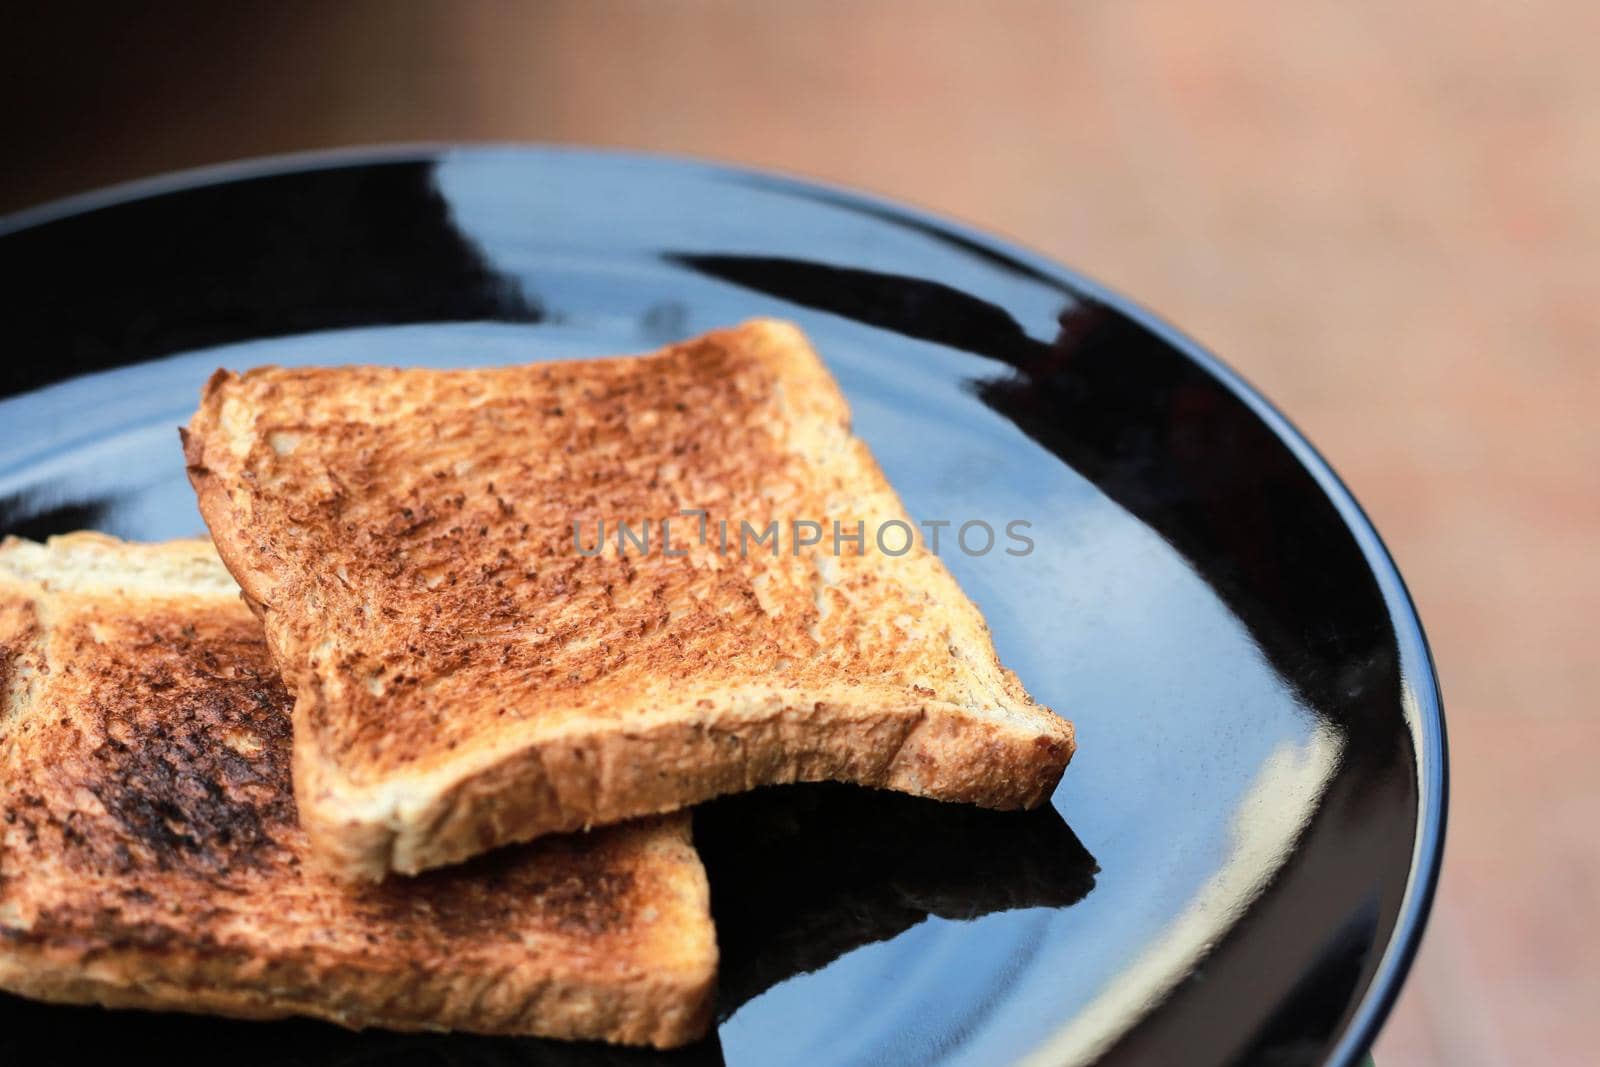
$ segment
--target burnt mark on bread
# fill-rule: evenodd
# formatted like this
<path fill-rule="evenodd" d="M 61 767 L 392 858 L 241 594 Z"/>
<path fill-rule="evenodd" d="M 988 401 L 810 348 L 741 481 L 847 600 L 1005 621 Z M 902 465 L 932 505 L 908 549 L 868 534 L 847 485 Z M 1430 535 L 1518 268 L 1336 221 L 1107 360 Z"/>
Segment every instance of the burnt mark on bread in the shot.
<path fill-rule="evenodd" d="M 97 872 L 183 871 L 217 878 L 281 859 L 281 839 L 296 820 L 289 775 L 289 696 L 269 663 L 263 639 L 251 621 L 230 610 L 218 615 L 155 613 L 120 619 L 88 616 L 74 620 L 52 637 L 62 661 L 57 686 L 79 695 L 76 713 L 38 724 L 43 735 L 34 742 L 50 760 L 38 769 L 52 831 L 67 864 Z"/>
<path fill-rule="evenodd" d="M 330 1004 L 348 1025 L 525 1026 L 529 1021 L 496 1013 L 499 991 L 521 1003 L 596 984 L 602 1009 L 639 1002 L 650 1012 L 702 993 L 638 989 L 627 980 L 662 959 L 663 932 L 709 934 L 685 817 L 539 841 L 417 879 L 393 878 L 379 885 L 344 883 L 311 862 L 292 798 L 290 695 L 271 668 L 261 624 L 234 598 L 56 595 L 43 588 L 37 594 L 0 595 L 0 684 L 16 678 L 18 662 L 40 672 L 0 734 L 0 955 L 22 967 L 8 987 L 39 996 L 149 997 L 154 1008 L 311 1011 Z M 72 984 L 64 995 L 33 981 L 32 963 L 44 958 Z M 540 1026 L 587 1025 L 587 1008 L 554 1004 Z M 489 1001 L 453 1006 L 454 989 L 492 980 Z M 697 1025 L 691 1017 L 675 1031 L 651 1031 L 678 1041 Z M 0 1060 L 17 1047 L 14 1033 L 2 1032 Z M 599 1019 L 602 1034 L 635 1024 Z M 125 1014 L 93 1025 L 125 1026 Z M 0 993 L 0 1031 L 5 1031 L 5 996 Z"/>
<path fill-rule="evenodd" d="M 573 835 L 497 851 L 457 868 L 371 885 L 340 884 L 302 862 L 307 843 L 297 823 L 291 778 L 291 698 L 272 668 L 260 625 L 236 602 L 208 610 L 124 604 L 124 611 L 68 609 L 44 640 L 54 662 L 50 702 L 29 709 L 22 773 L 1 784 L 7 871 L 57 869 L 85 892 L 47 899 L 24 927 L 4 926 L 6 939 L 89 951 L 180 947 L 212 958 L 235 950 L 216 941 L 222 924 L 266 905 L 303 908 L 365 944 L 441 953 L 504 941 L 518 930 L 591 940 L 632 930 L 648 887 L 638 870 L 642 855 L 608 832 Z M 0 633 L 7 646 L 40 637 L 18 617 Z"/>

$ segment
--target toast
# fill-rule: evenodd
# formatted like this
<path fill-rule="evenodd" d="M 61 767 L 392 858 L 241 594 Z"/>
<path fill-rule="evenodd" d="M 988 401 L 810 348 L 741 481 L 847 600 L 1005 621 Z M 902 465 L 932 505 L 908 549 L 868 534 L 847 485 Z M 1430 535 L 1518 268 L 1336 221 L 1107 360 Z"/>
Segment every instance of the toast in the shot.
<path fill-rule="evenodd" d="M 796 327 L 762 319 L 648 355 L 461 372 L 358 367 L 217 372 L 183 437 L 189 473 L 220 554 L 265 624 L 271 649 L 295 698 L 295 790 L 312 847 L 334 871 L 371 878 L 446 864 L 502 843 L 660 812 L 764 784 L 831 779 L 997 808 L 1031 808 L 1051 794 L 1075 748 L 1071 724 L 1033 701 L 998 659 L 982 616 L 920 537 L 863 442 L 851 433 L 848 406 L 833 379 Z"/>
<path fill-rule="evenodd" d="M 94 534 L 74 534 L 40 545 L 9 538 L 0 548 L 0 975 L 0 987 L 35 999 L 264 1018 L 303 1014 L 354 1027 L 540 1035 L 672 1046 L 697 1038 L 708 1026 L 717 960 L 708 886 L 683 815 L 656 818 L 499 852 L 454 870 L 376 885 L 338 881 L 311 864 L 290 786 L 290 699 L 272 666 L 260 627 L 207 542 L 137 545 Z"/>

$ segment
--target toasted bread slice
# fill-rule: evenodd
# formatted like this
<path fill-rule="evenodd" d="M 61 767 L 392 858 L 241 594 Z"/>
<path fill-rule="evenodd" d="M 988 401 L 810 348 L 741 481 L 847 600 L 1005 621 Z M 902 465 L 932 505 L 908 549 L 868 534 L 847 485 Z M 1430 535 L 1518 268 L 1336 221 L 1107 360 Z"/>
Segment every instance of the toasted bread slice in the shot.
<path fill-rule="evenodd" d="M 220 553 L 260 615 L 295 702 L 295 787 L 312 846 L 335 870 L 367 878 L 443 865 L 504 842 L 667 810 L 766 783 L 834 779 L 999 808 L 1033 807 L 1051 793 L 1074 749 L 1072 725 L 1034 702 L 997 658 L 985 622 L 943 566 L 916 538 L 897 556 L 914 527 L 863 442 L 851 434 L 845 399 L 798 329 L 759 320 L 644 356 L 468 371 L 267 368 L 213 376 L 184 438 L 190 475 Z"/>
<path fill-rule="evenodd" d="M 290 786 L 290 701 L 269 658 L 260 627 L 207 542 L 139 545 L 78 533 L 41 545 L 11 539 L 0 546 L 0 974 L 0 988 L 43 1000 L 216 1013 L 253 1019 L 306 1014 L 350 1026 L 529 1034 L 672 1046 L 698 1037 L 708 1024 L 716 959 L 707 883 L 682 815 L 652 819 L 496 853 L 459 869 L 374 886 L 337 880 L 309 862 Z"/>

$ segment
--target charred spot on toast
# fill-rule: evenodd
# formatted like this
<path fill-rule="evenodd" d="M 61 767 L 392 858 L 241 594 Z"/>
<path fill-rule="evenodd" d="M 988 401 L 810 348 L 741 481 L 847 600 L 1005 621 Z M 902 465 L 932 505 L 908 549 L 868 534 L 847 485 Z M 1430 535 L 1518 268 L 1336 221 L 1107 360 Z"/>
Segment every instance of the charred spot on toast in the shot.
<path fill-rule="evenodd" d="M 0 579 L 0 890 L 0 987 L 26 996 L 230 1014 L 309 1014 L 352 1026 L 476 1030 L 670 1045 L 699 1036 L 716 958 L 700 870 L 682 818 L 534 844 L 414 883 L 351 884 L 307 861 L 308 840 L 297 824 L 290 779 L 290 698 L 268 662 L 263 628 L 223 584 L 177 581 L 143 564 L 161 559 L 166 546 L 133 546 L 100 538 L 95 583 L 54 585 L 60 562 L 29 548 L 37 568 L 16 584 Z M 700 969 L 681 980 L 638 982 L 688 937 Z"/>
<path fill-rule="evenodd" d="M 325 892 L 322 874 L 307 874 L 291 785 L 291 698 L 273 669 L 259 624 L 235 601 L 212 608 L 163 608 L 156 602 L 114 609 L 63 606 L 39 649 L 26 643 L 40 637 L 38 626 L 12 626 L 19 648 L 2 657 L 6 663 L 45 652 L 52 693 L 31 709 L 25 729 L 26 773 L 0 785 L 0 827 L 11 845 L 60 867 L 70 878 L 119 879 L 121 889 L 50 902 L 32 913 L 27 931 L 8 927 L 6 937 L 40 943 L 154 948 L 175 942 L 204 950 L 209 928 L 237 914 L 229 899 L 195 893 L 196 885 L 219 886 L 252 873 L 307 892 Z M 439 944 L 494 941 L 517 927 L 588 937 L 625 932 L 645 892 L 627 852 L 604 834 L 581 834 L 490 853 L 459 868 L 374 885 L 341 887 L 348 904 L 371 928 Z M 21 870 L 21 856 L 0 865 Z"/>
<path fill-rule="evenodd" d="M 150 613 L 114 618 L 92 613 L 69 619 L 52 634 L 59 686 L 77 695 L 76 714 L 40 723 L 39 749 L 52 757 L 37 771 L 63 861 L 73 866 L 108 873 L 126 873 L 144 869 L 224 875 L 281 859 L 281 838 L 296 820 L 289 775 L 289 697 L 270 665 L 261 633 L 235 610 L 212 613 Z"/>

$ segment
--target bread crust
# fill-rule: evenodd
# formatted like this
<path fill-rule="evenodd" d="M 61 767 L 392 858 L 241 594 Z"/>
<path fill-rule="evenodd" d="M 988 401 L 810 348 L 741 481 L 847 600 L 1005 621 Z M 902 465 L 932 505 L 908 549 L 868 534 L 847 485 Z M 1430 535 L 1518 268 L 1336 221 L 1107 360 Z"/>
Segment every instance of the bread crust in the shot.
<path fill-rule="evenodd" d="M 802 335 L 791 325 L 762 319 L 645 356 L 470 372 L 269 368 L 214 375 L 183 438 L 189 474 L 220 553 L 265 624 L 274 654 L 296 696 L 296 797 L 316 855 L 341 876 L 374 878 L 447 864 L 500 844 L 675 808 L 757 785 L 831 778 L 997 808 L 1033 807 L 1049 796 L 1076 747 L 1072 724 L 1034 702 L 998 659 L 982 616 L 919 538 L 898 558 L 871 549 L 732 557 L 691 542 L 684 557 L 577 552 L 572 524 L 668 517 L 689 506 L 760 529 L 768 518 L 913 523 L 850 423 L 843 395 Z"/>
<path fill-rule="evenodd" d="M 207 1013 L 262 1019 L 304 1014 L 350 1027 L 536 1035 L 672 1047 L 699 1038 L 709 1023 L 717 962 L 708 886 L 683 814 L 542 841 L 419 878 L 366 886 L 331 878 L 311 861 L 290 788 L 290 698 L 273 669 L 261 630 L 206 541 L 133 546 L 96 534 L 75 534 L 40 545 L 8 539 L 0 552 L 0 989 L 47 1001 Z"/>

